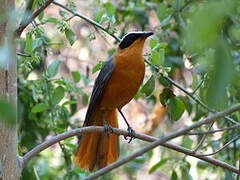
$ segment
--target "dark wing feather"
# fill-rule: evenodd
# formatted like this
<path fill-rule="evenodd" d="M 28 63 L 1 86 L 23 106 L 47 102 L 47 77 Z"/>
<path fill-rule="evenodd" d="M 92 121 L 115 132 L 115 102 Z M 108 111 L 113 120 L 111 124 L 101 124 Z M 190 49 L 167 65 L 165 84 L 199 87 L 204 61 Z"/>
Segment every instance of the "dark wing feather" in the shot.
<path fill-rule="evenodd" d="M 91 125 L 91 120 L 96 108 L 100 102 L 100 101 L 102 97 L 103 91 L 106 86 L 107 83 L 112 74 L 113 71 L 115 67 L 115 65 L 113 61 L 113 59 L 110 59 L 104 66 L 101 70 L 95 82 L 90 100 L 89 106 L 87 111 L 85 119 L 84 124 L 83 126 L 87 126 Z"/>

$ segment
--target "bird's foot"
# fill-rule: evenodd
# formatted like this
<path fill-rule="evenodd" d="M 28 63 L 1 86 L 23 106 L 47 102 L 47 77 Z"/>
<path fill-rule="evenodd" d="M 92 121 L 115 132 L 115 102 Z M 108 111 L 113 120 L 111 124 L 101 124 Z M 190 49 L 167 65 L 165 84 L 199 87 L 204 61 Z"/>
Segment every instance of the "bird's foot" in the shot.
<path fill-rule="evenodd" d="M 129 144 L 135 137 L 135 135 L 136 135 L 134 130 L 129 126 L 127 130 L 128 130 L 128 135 L 125 135 L 124 137 L 126 141 L 127 139 Z M 128 139 L 128 137 L 129 137 L 129 138 Z"/>
<path fill-rule="evenodd" d="M 110 125 L 106 124 L 102 125 L 104 126 L 104 132 L 108 134 L 113 133 L 113 129 Z"/>

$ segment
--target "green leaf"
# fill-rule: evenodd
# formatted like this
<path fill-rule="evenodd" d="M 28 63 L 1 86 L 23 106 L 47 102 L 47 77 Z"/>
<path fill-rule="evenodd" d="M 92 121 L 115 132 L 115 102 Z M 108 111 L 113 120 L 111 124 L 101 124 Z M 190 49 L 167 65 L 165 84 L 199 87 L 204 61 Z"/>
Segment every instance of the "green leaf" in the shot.
<path fill-rule="evenodd" d="M 58 21 L 58 19 L 53 17 L 50 17 L 45 21 L 56 24 Z"/>
<path fill-rule="evenodd" d="M 170 98 L 168 103 L 169 111 L 173 120 L 176 121 L 180 118 L 185 110 L 185 105 L 179 98 L 175 97 L 174 98 Z"/>
<path fill-rule="evenodd" d="M 219 37 L 221 37 L 222 29 L 224 23 L 226 19 L 230 12 L 232 12 L 234 8 L 237 1 L 232 1 L 226 5 L 226 1 L 224 0 L 220 0 L 216 1 L 210 1 L 207 3 L 202 4 L 202 6 L 198 6 L 190 15 L 191 18 L 187 21 L 190 22 L 184 28 L 184 32 L 186 47 L 187 51 L 193 53 L 201 53 L 207 49 L 214 47 L 215 47 Z"/>
<path fill-rule="evenodd" d="M 186 161 L 182 163 L 180 167 L 181 175 L 181 179 L 188 180 L 192 180 L 192 178 L 189 172 L 191 167 L 191 164 L 188 162 Z"/>
<path fill-rule="evenodd" d="M 178 180 L 178 177 L 176 171 L 172 170 L 171 180 Z"/>
<path fill-rule="evenodd" d="M 154 172 L 169 161 L 170 159 L 171 158 L 166 158 L 161 160 L 150 168 L 149 173 L 150 174 Z"/>
<path fill-rule="evenodd" d="M 44 16 L 44 12 L 42 12 L 38 15 L 38 19 L 41 21 L 42 20 Z"/>
<path fill-rule="evenodd" d="M 32 49 L 34 51 L 42 45 L 42 39 L 41 38 L 37 38 L 33 40 Z"/>
<path fill-rule="evenodd" d="M 88 36 L 88 40 L 91 41 L 96 39 L 96 36 L 94 32 L 91 32 Z"/>
<path fill-rule="evenodd" d="M 155 88 L 155 79 L 153 75 L 149 78 L 149 79 L 143 86 L 141 89 L 141 93 L 143 93 L 146 97 L 150 96 L 153 92 Z"/>
<path fill-rule="evenodd" d="M 179 98 L 184 102 L 185 106 L 186 109 L 189 114 L 193 113 L 192 112 L 193 106 L 190 101 L 191 101 L 189 97 L 187 96 L 180 96 Z"/>
<path fill-rule="evenodd" d="M 226 43 L 228 43 L 223 41 L 218 44 L 216 51 L 215 59 L 215 63 L 213 65 L 214 69 L 211 76 L 210 80 L 205 84 L 208 86 L 207 95 L 208 103 L 213 107 L 217 107 L 217 109 L 225 109 L 227 105 L 226 102 L 229 97 L 228 96 L 227 92 L 226 87 L 228 87 L 232 80 L 235 74 L 234 63 L 232 57 L 231 52 Z"/>
<path fill-rule="evenodd" d="M 101 11 L 94 11 L 93 14 L 95 18 L 95 21 L 100 22 L 102 18 L 102 17 L 104 14 L 104 10 L 99 10 Z"/>
<path fill-rule="evenodd" d="M 88 104 L 88 100 L 89 96 L 85 93 L 83 93 L 82 97 L 82 101 L 83 105 L 87 105 Z"/>
<path fill-rule="evenodd" d="M 31 112 L 36 113 L 42 112 L 47 110 L 48 108 L 48 106 L 47 105 L 43 103 L 38 103 L 40 104 L 37 104 L 34 106 L 33 107 L 31 111 Z"/>
<path fill-rule="evenodd" d="M 158 51 L 153 51 L 151 55 L 150 59 L 152 63 L 152 64 L 157 65 L 161 64 L 160 63 L 159 61 L 160 59 L 160 55 Z"/>
<path fill-rule="evenodd" d="M 152 39 L 154 38 L 150 39 L 150 47 L 152 50 L 155 46 L 156 48 L 156 46 L 158 43 L 158 39 Z"/>
<path fill-rule="evenodd" d="M 188 136 L 184 136 L 182 140 L 182 146 L 186 148 L 191 149 L 192 145 L 192 141 Z"/>
<path fill-rule="evenodd" d="M 60 86 L 55 89 L 54 90 L 52 97 L 52 102 L 53 104 L 57 104 L 62 100 L 64 96 L 65 90 L 63 87 Z"/>
<path fill-rule="evenodd" d="M 93 73 L 94 73 L 100 70 L 106 63 L 106 61 L 99 61 L 99 63 L 93 67 L 92 72 Z"/>
<path fill-rule="evenodd" d="M 152 63 L 155 65 L 163 65 L 165 60 L 165 49 L 162 48 L 157 51 L 153 51 L 152 54 L 151 58 L 150 58 Z"/>
<path fill-rule="evenodd" d="M 58 71 L 58 68 L 61 62 L 62 61 L 56 60 L 52 62 L 49 66 L 47 70 L 47 73 L 50 78 L 51 78 L 57 75 Z"/>
<path fill-rule="evenodd" d="M 32 42 L 33 44 L 32 39 L 32 34 L 31 33 L 27 33 L 26 38 L 26 42 L 24 52 L 27 54 L 31 55 L 32 53 Z"/>
<path fill-rule="evenodd" d="M 79 82 L 81 79 L 81 74 L 77 71 L 73 71 L 75 72 L 71 72 L 72 77 L 75 83 L 76 81 L 76 83 Z"/>
<path fill-rule="evenodd" d="M 65 101 L 63 104 L 64 107 L 66 105 L 77 104 L 77 101 L 72 100 L 70 101 Z"/>
<path fill-rule="evenodd" d="M 170 87 L 171 85 L 171 84 L 165 77 L 161 76 L 158 78 L 158 82 L 165 87 Z"/>
<path fill-rule="evenodd" d="M 110 16 L 110 17 L 115 15 L 116 8 L 115 7 L 111 2 L 107 2 L 106 4 L 105 2 L 105 7 L 107 15 Z"/>
<path fill-rule="evenodd" d="M 0 121 L 2 121 L 7 124 L 12 125 L 16 124 L 16 111 L 13 105 L 8 102 L 5 98 L 0 98 Z"/>
<path fill-rule="evenodd" d="M 65 34 L 67 39 L 72 46 L 74 43 L 77 39 L 77 38 L 74 32 L 70 29 L 66 28 L 65 30 Z"/>
<path fill-rule="evenodd" d="M 164 42 L 162 42 L 158 44 L 157 48 L 166 48 L 168 45 L 168 43 Z"/>
<path fill-rule="evenodd" d="M 165 25 L 166 26 L 170 24 L 171 16 L 170 14 L 169 16 L 168 16 L 160 22 L 160 26 L 162 29 Z"/>
<path fill-rule="evenodd" d="M 65 79 L 61 79 L 59 80 L 55 80 L 55 84 L 56 83 L 60 85 L 66 85 Z"/>
<path fill-rule="evenodd" d="M 159 5 L 157 9 L 157 15 L 160 21 L 161 21 L 166 18 L 169 14 L 168 13 L 168 8 L 166 4 L 162 3 L 160 4 Z"/>
<path fill-rule="evenodd" d="M 173 91 L 169 88 L 164 88 L 164 90 L 162 92 L 159 96 L 160 101 L 163 106 L 166 106 L 167 101 L 171 98 L 176 96 L 174 95 Z"/>

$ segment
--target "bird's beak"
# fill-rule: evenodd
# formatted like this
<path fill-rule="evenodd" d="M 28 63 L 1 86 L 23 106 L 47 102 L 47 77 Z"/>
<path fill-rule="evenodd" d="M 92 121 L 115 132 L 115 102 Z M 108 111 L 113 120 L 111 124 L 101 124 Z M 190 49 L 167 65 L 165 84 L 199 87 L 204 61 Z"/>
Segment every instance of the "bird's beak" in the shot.
<path fill-rule="evenodd" d="M 150 31 L 148 32 L 144 32 L 143 36 L 142 37 L 142 38 L 146 38 L 154 34 L 154 33 Z"/>

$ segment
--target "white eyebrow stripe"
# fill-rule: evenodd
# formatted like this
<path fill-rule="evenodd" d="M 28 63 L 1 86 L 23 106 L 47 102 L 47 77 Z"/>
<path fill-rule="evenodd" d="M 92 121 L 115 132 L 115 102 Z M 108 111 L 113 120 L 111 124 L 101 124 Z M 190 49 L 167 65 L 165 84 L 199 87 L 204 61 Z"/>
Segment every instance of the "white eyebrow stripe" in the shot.
<path fill-rule="evenodd" d="M 134 31 L 126 33 L 122 38 L 121 41 L 127 36 L 130 34 L 142 34 L 146 32 L 144 31 Z"/>

